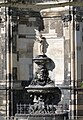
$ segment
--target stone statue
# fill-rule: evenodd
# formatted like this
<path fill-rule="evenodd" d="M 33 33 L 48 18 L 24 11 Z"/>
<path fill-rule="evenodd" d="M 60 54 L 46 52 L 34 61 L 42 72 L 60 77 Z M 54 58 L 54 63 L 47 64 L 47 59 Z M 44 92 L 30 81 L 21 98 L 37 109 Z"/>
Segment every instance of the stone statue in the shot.
<path fill-rule="evenodd" d="M 46 53 L 46 50 L 48 46 L 48 43 L 46 42 L 46 38 L 41 35 L 38 37 L 37 37 L 36 41 L 40 42 L 39 43 L 39 53 L 42 55 Z"/>
<path fill-rule="evenodd" d="M 39 40 L 40 44 L 40 53 L 44 54 L 45 53 L 46 45 L 46 41 L 45 37 L 40 36 L 40 42 Z"/>

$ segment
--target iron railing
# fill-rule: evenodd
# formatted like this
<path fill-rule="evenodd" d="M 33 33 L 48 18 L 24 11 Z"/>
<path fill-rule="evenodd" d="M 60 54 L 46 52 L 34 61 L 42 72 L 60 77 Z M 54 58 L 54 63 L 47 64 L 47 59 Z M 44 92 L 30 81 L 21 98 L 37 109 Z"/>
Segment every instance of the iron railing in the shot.
<path fill-rule="evenodd" d="M 44 105 L 46 106 L 42 105 L 40 109 L 41 110 L 36 112 L 34 111 L 38 109 L 36 108 L 41 106 L 32 105 L 24 104 L 17 104 L 17 114 L 31 114 L 42 113 L 42 110 L 44 114 L 58 113 L 62 113 L 63 112 L 67 110 L 65 109 L 64 111 L 63 105 L 61 104 L 57 106 L 55 105 Z M 57 112 L 56 110 L 57 108 Z"/>
<path fill-rule="evenodd" d="M 25 1 L 22 0 L 22 3 L 31 3 L 29 4 L 34 3 L 39 3 L 52 2 L 58 2 L 58 0 L 23 0 Z M 19 2 L 21 2 L 21 0 L 17 0 L 17 4 Z"/>

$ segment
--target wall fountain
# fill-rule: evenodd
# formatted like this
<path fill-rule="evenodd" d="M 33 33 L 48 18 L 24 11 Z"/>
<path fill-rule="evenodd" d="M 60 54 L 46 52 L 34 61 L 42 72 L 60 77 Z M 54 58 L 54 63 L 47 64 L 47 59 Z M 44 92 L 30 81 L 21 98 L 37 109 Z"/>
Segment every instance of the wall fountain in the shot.
<path fill-rule="evenodd" d="M 42 37 L 42 34 L 38 40 L 38 41 L 40 44 L 40 55 L 39 55 L 34 58 L 33 57 L 33 62 L 37 64 L 38 68 L 33 79 L 30 84 L 30 85 L 25 87 L 25 89 L 27 92 L 27 104 L 23 104 L 17 105 L 17 112 L 16 116 L 17 120 L 67 120 L 68 118 L 68 112 L 63 110 L 62 109 L 58 104 L 61 100 L 61 90 L 57 87 L 55 86 L 54 81 L 51 80 L 49 76 L 49 71 L 53 69 L 54 69 L 55 65 L 53 61 L 45 54 L 46 50 L 46 41 L 45 37 Z M 49 67 L 50 66 L 52 67 Z"/>

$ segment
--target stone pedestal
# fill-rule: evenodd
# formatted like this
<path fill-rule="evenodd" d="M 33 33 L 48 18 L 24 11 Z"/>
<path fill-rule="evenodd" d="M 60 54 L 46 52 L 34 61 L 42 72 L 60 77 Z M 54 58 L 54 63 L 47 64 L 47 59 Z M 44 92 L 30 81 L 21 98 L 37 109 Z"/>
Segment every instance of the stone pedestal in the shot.
<path fill-rule="evenodd" d="M 44 114 L 35 115 L 25 115 L 27 114 L 21 115 L 16 115 L 16 120 L 68 120 L 68 114 L 69 113 L 65 112 L 61 114 L 49 114 L 43 115 Z"/>

